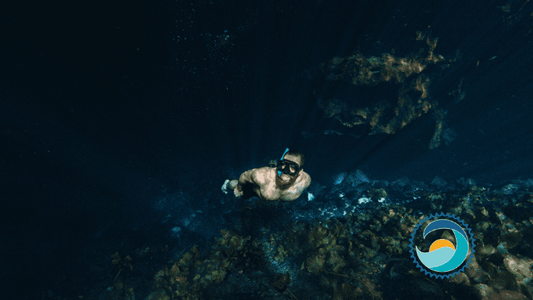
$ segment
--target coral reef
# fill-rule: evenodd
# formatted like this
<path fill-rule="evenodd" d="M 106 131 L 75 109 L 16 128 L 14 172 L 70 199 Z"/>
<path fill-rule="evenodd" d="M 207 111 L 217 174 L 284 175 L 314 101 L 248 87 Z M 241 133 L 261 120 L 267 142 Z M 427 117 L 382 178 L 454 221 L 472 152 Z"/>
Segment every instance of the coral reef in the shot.
<path fill-rule="evenodd" d="M 443 137 L 448 142 L 450 129 L 445 128 L 444 121 L 445 112 L 438 107 L 438 102 L 429 96 L 430 79 L 423 72 L 428 66 L 438 64 L 445 61 L 444 57 L 434 53 L 439 38 L 432 38 L 421 32 L 417 32 L 417 41 L 425 41 L 426 49 L 411 53 L 403 57 L 395 56 L 394 51 L 377 56 L 366 57 L 360 53 L 345 57 L 335 57 L 322 65 L 325 82 L 333 82 L 333 91 L 314 91 L 318 96 L 318 106 L 324 111 L 326 116 L 337 120 L 347 127 L 351 127 L 364 125 L 369 128 L 368 134 L 376 134 L 380 133 L 393 134 L 414 120 L 431 111 L 435 122 L 435 131 L 429 145 L 431 149 L 438 147 Z M 396 95 L 392 94 L 383 94 L 384 90 L 396 91 Z"/>
<path fill-rule="evenodd" d="M 521 186 L 507 186 L 497 190 L 471 185 L 440 191 L 418 188 L 409 195 L 426 204 L 425 209 L 415 209 L 412 202 L 397 204 L 377 200 L 390 197 L 394 192 L 392 188 L 371 188 L 365 191 L 369 201 L 362 210 L 351 212 L 340 218 L 316 219 L 311 222 L 294 221 L 287 224 L 280 230 L 274 231 L 261 227 L 257 235 L 245 236 L 236 231 L 223 230 L 210 250 L 202 255 L 197 247 L 193 247 L 170 267 L 165 267 L 155 275 L 154 289 L 149 299 L 234 299 L 239 298 L 272 299 L 378 299 L 417 297 L 439 299 L 533 299 L 532 267 L 533 219 L 529 213 L 533 208 L 533 194 Z M 434 211 L 445 211 L 455 214 L 471 226 L 476 240 L 476 253 L 465 271 L 447 279 L 433 279 L 420 272 L 410 258 L 409 239 L 416 225 Z M 453 235 L 446 231 L 438 236 L 454 242 Z M 428 247 L 428 242 L 419 239 L 421 247 Z"/>

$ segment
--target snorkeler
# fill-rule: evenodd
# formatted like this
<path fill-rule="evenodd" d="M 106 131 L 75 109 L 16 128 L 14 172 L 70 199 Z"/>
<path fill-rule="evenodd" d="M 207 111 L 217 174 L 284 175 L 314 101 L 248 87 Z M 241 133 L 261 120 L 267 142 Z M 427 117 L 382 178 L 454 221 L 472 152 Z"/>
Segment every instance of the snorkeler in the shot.
<path fill-rule="evenodd" d="M 303 171 L 304 155 L 295 150 L 290 150 L 287 148 L 280 160 L 278 160 L 275 167 L 266 167 L 252 169 L 242 173 L 238 180 L 231 180 L 227 179 L 222 187 L 222 191 L 227 194 L 229 190 L 233 189 L 236 197 L 242 197 L 245 199 L 256 196 L 264 200 L 268 200 L 273 201 L 277 200 L 286 201 L 292 201 L 298 198 L 302 193 L 311 184 L 311 177 L 307 173 Z"/>

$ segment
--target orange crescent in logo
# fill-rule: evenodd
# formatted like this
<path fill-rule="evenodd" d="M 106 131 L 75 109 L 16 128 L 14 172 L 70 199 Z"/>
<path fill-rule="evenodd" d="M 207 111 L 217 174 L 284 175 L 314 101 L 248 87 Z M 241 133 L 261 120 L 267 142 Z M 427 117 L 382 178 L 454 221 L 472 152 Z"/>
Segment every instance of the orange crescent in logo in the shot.
<path fill-rule="evenodd" d="M 455 246 L 448 240 L 444 239 L 440 239 L 435 241 L 430 245 L 429 252 L 445 247 L 448 247 L 454 250 L 455 250 Z"/>

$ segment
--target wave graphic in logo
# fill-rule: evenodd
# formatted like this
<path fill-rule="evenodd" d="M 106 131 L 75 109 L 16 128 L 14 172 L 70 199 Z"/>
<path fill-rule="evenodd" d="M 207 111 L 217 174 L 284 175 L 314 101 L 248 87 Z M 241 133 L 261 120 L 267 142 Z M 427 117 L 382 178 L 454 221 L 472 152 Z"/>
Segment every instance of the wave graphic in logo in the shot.
<path fill-rule="evenodd" d="M 473 235 L 470 228 L 461 220 L 453 215 L 440 213 L 427 218 L 416 227 L 411 240 L 411 256 L 419 268 L 427 274 L 441 278 L 452 276 L 461 271 L 467 266 L 470 260 L 459 270 L 458 269 L 468 257 L 470 249 L 472 247 L 471 256 L 475 251 L 472 249 L 475 247 Z M 428 234 L 435 231 L 444 229 L 451 230 L 455 236 L 456 245 L 445 239 L 438 239 L 431 244 L 428 252 L 419 251 L 419 248 L 413 245 L 414 237 L 418 228 L 428 220 L 435 217 L 444 217 L 431 222 L 424 230 L 423 235 L 424 240 Z M 470 244 L 469 238 L 463 227 L 470 232 Z M 429 271 L 423 268 L 420 264 L 426 267 Z M 413 249 L 416 249 L 416 258 L 415 255 Z M 457 221 L 464 226 L 460 226 Z"/>

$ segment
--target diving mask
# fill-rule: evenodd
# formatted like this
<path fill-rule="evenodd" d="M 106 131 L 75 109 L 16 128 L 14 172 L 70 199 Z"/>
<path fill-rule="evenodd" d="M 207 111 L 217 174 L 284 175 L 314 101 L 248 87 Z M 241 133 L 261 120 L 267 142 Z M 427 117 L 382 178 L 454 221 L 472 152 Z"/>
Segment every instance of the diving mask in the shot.
<path fill-rule="evenodd" d="M 277 171 L 279 176 L 281 176 L 281 174 L 286 174 L 292 176 L 294 176 L 298 174 L 300 170 L 300 168 L 297 163 L 294 162 L 289 160 L 282 159 L 277 162 Z"/>

